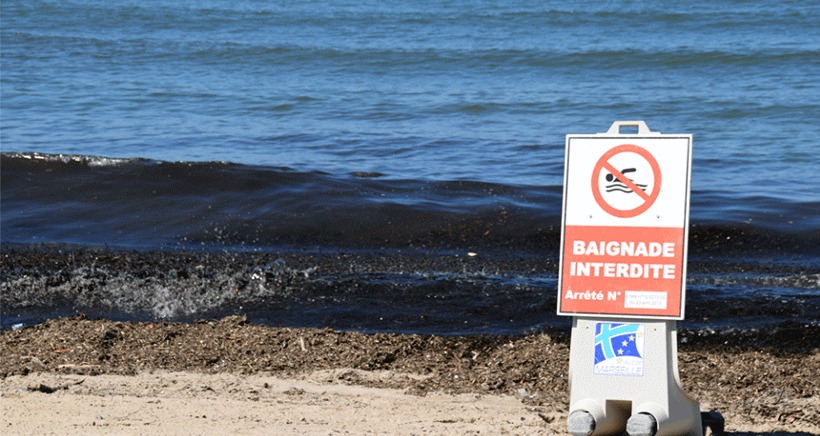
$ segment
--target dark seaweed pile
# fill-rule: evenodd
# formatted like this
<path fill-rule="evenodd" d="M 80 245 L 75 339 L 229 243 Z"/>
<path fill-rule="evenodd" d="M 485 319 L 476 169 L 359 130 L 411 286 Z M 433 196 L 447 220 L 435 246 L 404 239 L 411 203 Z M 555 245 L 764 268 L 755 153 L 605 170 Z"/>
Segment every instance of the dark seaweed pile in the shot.
<path fill-rule="evenodd" d="M 86 374 L 128 374 L 156 370 L 297 376 L 325 369 L 339 369 L 329 382 L 398 388 L 420 396 L 432 391 L 512 394 L 543 411 L 566 413 L 569 338 L 565 331 L 512 337 L 500 335 L 444 336 L 393 334 L 367 334 L 329 329 L 283 329 L 252 325 L 243 316 L 190 323 L 117 322 L 79 317 L 55 319 L 32 327 L 4 331 L 0 336 L 0 378 L 43 371 Z M 785 429 L 796 423 L 820 425 L 820 405 L 815 398 L 820 393 L 818 333 L 815 329 L 793 340 L 804 344 L 800 349 L 775 341 L 763 347 L 739 335 L 694 337 L 681 345 L 679 355 L 681 382 L 685 389 L 705 407 L 720 410 L 729 423 L 776 423 Z M 396 377 L 363 377 L 358 371 L 395 371 Z"/>

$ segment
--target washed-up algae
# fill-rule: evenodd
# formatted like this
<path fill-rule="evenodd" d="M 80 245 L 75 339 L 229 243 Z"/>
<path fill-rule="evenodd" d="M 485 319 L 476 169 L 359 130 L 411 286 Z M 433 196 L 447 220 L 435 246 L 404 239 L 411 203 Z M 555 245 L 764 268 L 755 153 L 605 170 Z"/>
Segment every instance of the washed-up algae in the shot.
<path fill-rule="evenodd" d="M 409 394 L 424 396 L 430 392 L 518 395 L 522 401 L 547 413 L 566 413 L 568 402 L 568 334 L 556 332 L 517 336 L 448 336 L 364 333 L 326 329 L 289 329 L 252 325 L 243 317 L 227 317 L 220 320 L 183 323 L 114 322 L 78 316 L 51 320 L 34 326 L 4 331 L 0 337 L 0 378 L 44 372 L 80 374 L 135 374 L 148 371 L 185 371 L 207 373 L 266 374 L 291 377 L 322 370 L 338 370 L 335 382 L 402 389 Z M 682 386 L 708 410 L 720 410 L 728 421 L 820 429 L 820 377 L 820 353 L 817 348 L 760 346 L 744 337 L 729 335 L 693 337 L 678 352 Z M 389 377 L 360 377 L 361 371 L 388 371 L 405 376 Z"/>

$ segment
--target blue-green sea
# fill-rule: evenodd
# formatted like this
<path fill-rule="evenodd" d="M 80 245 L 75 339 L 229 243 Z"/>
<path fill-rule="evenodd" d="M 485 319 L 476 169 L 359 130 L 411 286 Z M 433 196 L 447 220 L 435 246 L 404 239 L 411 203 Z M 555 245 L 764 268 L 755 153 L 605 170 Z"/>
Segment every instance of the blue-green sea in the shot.
<path fill-rule="evenodd" d="M 3 0 L 0 6 L 0 235 L 3 251 L 56 246 L 153 252 L 246 252 L 359 250 L 371 254 L 421 250 L 434 256 L 465 255 L 558 259 L 565 135 L 604 132 L 615 120 L 644 120 L 653 131 L 694 135 L 689 235 L 691 297 L 762 296 L 800 300 L 803 308 L 820 306 L 820 3 L 796 1 L 655 2 L 461 1 L 179 1 Z M 555 267 L 544 265 L 529 273 L 501 268 L 475 275 L 412 268 L 408 299 L 439 279 L 453 282 L 437 290 L 459 307 L 459 283 L 476 281 L 490 301 L 542 301 L 555 299 Z M 0 287 L 7 300 L 2 325 L 49 307 L 17 299 L 26 270 L 9 267 Z M 393 270 L 354 278 L 377 288 L 381 280 L 410 280 Z M 535 314 L 510 329 L 514 332 L 548 323 Z M 489 314 L 482 331 L 508 331 Z M 421 324 L 420 330 L 448 330 L 446 320 Z M 296 294 L 293 299 L 319 313 L 333 313 L 334 305 L 318 310 Z M 336 276 L 325 279 L 330 293 L 342 286 Z M 794 319 L 817 322 L 805 312 Z M 385 293 L 379 305 L 396 303 Z M 377 316 L 360 301 L 361 313 Z M 504 289 L 526 289 L 525 296 Z"/>

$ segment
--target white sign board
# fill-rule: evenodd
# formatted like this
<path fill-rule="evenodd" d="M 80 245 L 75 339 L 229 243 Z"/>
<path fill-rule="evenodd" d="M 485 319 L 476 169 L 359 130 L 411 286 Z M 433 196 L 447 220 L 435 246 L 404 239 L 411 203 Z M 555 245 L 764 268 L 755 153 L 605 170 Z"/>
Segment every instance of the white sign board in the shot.
<path fill-rule="evenodd" d="M 639 121 L 642 130 L 633 135 L 624 135 L 612 130 L 603 134 L 581 135 L 567 135 L 566 147 L 561 260 L 559 275 L 558 314 L 575 316 L 581 314 L 615 317 L 683 319 L 684 309 L 692 135 L 665 135 L 650 131 Z"/>

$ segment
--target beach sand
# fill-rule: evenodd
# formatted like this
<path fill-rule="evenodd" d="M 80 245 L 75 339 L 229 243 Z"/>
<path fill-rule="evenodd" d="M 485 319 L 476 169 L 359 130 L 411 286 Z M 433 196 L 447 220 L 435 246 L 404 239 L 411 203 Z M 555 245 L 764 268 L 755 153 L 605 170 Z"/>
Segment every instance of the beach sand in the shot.
<path fill-rule="evenodd" d="M 4 331 L 0 337 L 0 432 L 7 434 L 447 434 L 564 434 L 567 411 L 568 336 L 560 331 L 518 337 L 488 336 L 453 337 L 343 332 L 326 329 L 283 329 L 253 325 L 238 317 L 192 323 L 126 323 L 77 317 L 57 319 L 22 329 Z M 820 354 L 816 347 L 761 347 L 746 336 L 691 337 L 679 352 L 681 380 L 686 391 L 701 402 L 701 410 L 720 410 L 730 434 L 820 434 Z M 817 339 L 803 338 L 809 345 Z"/>
<path fill-rule="evenodd" d="M 548 428 L 558 433 L 561 426 L 558 414 L 542 415 L 512 396 L 471 394 L 454 395 L 434 393 L 424 396 L 410 395 L 399 389 L 366 387 L 341 383 L 340 379 L 352 376 L 373 381 L 406 376 L 388 371 L 372 373 L 350 370 L 312 372 L 295 379 L 263 375 L 207 374 L 188 372 L 146 372 L 135 376 L 105 375 L 90 377 L 74 375 L 42 374 L 24 377 L 11 377 L 4 382 L 2 402 L 4 413 L 0 421 L 5 434 L 112 434 L 456 434 L 533 434 Z M 58 391 L 50 394 L 28 392 L 31 383 L 58 387 Z"/>

